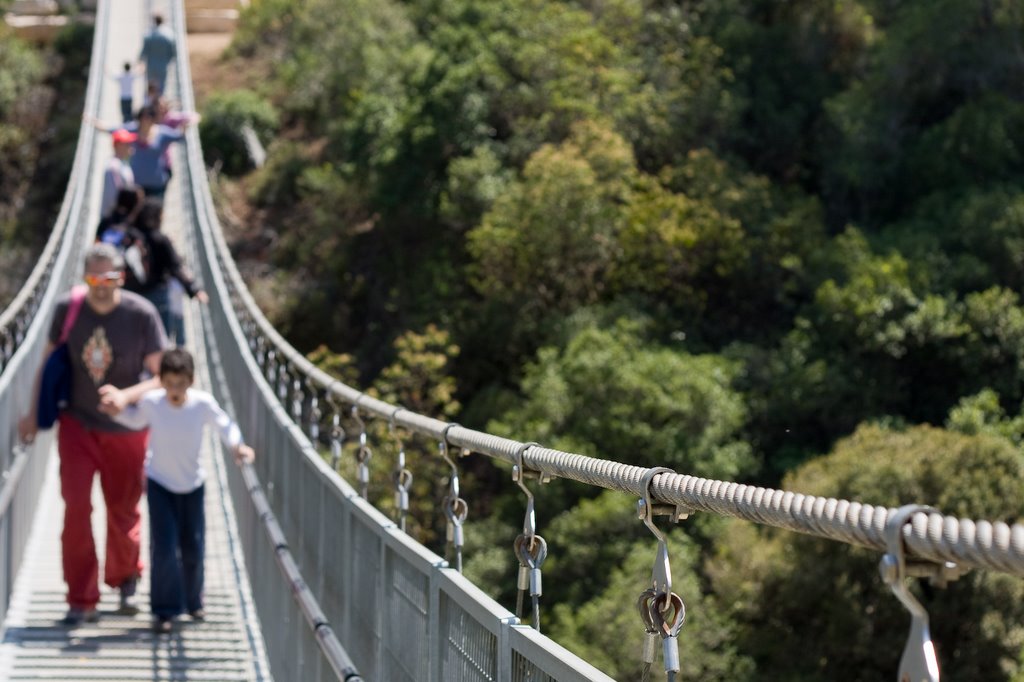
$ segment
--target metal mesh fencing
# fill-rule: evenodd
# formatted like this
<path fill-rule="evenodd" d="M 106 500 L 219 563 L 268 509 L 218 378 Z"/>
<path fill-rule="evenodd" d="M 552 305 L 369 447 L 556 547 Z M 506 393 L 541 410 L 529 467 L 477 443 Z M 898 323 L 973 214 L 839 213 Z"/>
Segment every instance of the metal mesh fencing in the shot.
<path fill-rule="evenodd" d="M 509 641 L 511 652 L 511 682 L 588 682 L 592 680 L 604 678 L 603 674 L 593 666 L 555 644 L 549 639 L 530 627 L 514 624 L 509 630 Z"/>
<path fill-rule="evenodd" d="M 387 608 L 382 612 L 384 616 L 381 661 L 382 666 L 380 678 L 400 682 L 418 682 L 422 677 L 422 664 L 428 658 L 429 642 L 430 587 L 431 583 L 429 571 L 431 556 L 417 555 L 414 549 L 402 546 L 402 540 L 408 541 L 406 536 L 392 532 L 388 537 L 392 542 L 385 542 L 383 579 Z"/>
<path fill-rule="evenodd" d="M 509 626 L 517 620 L 514 615 L 495 603 L 456 571 L 449 569 L 441 569 L 439 622 L 440 650 L 438 680 L 465 680 L 469 682 L 491 682 L 508 679 L 509 672 L 505 663 L 507 651 L 498 643 L 506 640 Z"/>
<path fill-rule="evenodd" d="M 359 505 L 358 498 L 352 500 L 351 528 L 352 550 L 350 557 L 352 564 L 350 590 L 350 618 L 345 640 L 361 673 L 368 679 L 381 679 L 379 672 L 383 597 L 382 593 L 381 566 L 382 539 L 379 527 Z"/>

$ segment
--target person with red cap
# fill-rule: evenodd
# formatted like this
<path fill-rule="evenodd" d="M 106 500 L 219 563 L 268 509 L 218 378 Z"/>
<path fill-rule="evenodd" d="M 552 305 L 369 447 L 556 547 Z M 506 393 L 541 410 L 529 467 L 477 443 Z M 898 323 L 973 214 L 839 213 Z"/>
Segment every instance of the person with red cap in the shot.
<path fill-rule="evenodd" d="M 118 193 L 122 189 L 134 185 L 135 181 L 130 161 L 133 150 L 133 146 L 137 139 L 137 134 L 124 129 L 118 129 L 112 132 L 114 155 L 108 163 L 104 175 L 103 192 L 100 207 L 101 218 L 109 216 L 115 205 Z"/>

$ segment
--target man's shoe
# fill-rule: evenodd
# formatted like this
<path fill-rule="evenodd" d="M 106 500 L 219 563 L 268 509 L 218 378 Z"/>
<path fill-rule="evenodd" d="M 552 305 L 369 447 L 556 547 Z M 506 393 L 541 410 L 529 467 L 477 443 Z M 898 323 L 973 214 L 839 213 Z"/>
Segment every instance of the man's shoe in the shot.
<path fill-rule="evenodd" d="M 193 610 L 189 612 L 190 617 L 195 621 L 205 621 L 206 617 L 205 609 L 201 608 Z"/>
<path fill-rule="evenodd" d="M 153 632 L 157 634 L 170 634 L 173 629 L 173 622 L 171 618 L 167 617 L 158 617 L 154 620 L 153 627 Z"/>
<path fill-rule="evenodd" d="M 139 613 L 139 608 L 135 598 L 137 582 L 137 578 L 133 577 L 122 583 L 119 589 L 120 593 L 119 607 L 117 611 L 118 615 L 124 615 L 133 616 Z"/>
<path fill-rule="evenodd" d="M 99 611 L 95 608 L 88 608 L 70 607 L 65 616 L 60 622 L 64 625 L 74 627 L 86 623 L 96 623 L 99 619 Z"/>

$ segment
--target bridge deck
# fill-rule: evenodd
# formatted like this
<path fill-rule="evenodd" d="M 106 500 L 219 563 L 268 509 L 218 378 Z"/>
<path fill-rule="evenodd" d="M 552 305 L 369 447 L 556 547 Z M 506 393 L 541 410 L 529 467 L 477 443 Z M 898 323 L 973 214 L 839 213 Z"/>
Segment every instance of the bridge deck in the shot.
<path fill-rule="evenodd" d="M 59 623 L 67 608 L 61 567 L 60 538 L 64 506 L 59 494 L 56 456 L 53 452 L 25 560 L 17 581 L 0 643 L 0 680 L 150 680 L 269 680 L 270 674 L 238 540 L 218 441 L 207 433 L 203 454 L 209 476 L 206 486 L 207 543 L 205 604 L 208 619 L 201 623 L 181 618 L 170 635 L 153 635 L 148 607 L 148 571 L 139 585 L 140 614 L 133 617 L 115 615 L 118 592 L 103 585 L 99 622 L 68 629 Z M 111 39 L 105 47 L 107 71 L 117 70 L 126 61 L 134 62 L 151 9 L 166 9 L 161 1 L 108 0 L 111 4 Z M 179 184 L 173 180 L 166 197 L 164 228 L 186 254 Z M 197 355 L 197 385 L 210 385 L 198 315 L 186 305 L 187 347 Z M 101 119 L 108 122 L 120 121 L 117 85 L 112 77 L 103 83 Z M 111 153 L 108 141 L 100 139 L 92 173 L 92 197 L 99 197 L 103 166 Z M 105 513 L 97 482 L 94 492 L 93 524 L 98 548 L 104 547 Z M 148 526 L 143 518 L 143 557 L 148 560 Z M 175 163 L 185 163 L 178 153 Z"/>
<path fill-rule="evenodd" d="M 117 591 L 104 586 L 100 605 L 101 617 L 98 623 L 69 628 L 58 624 L 66 610 L 59 541 L 64 507 L 59 495 L 56 460 L 53 456 L 26 559 L 15 588 L 0 650 L 0 680 L 215 680 L 219 681 L 268 679 L 261 640 L 250 599 L 243 589 L 248 586 L 230 522 L 233 518 L 218 476 L 207 481 L 206 622 L 190 622 L 187 617 L 178 622 L 172 635 L 152 634 L 150 616 L 146 611 L 149 590 L 145 578 L 140 585 L 139 601 L 143 612 L 133 617 L 116 615 Z M 94 528 L 98 547 L 102 547 L 104 510 L 98 490 L 94 497 Z M 213 462 L 214 442 L 207 438 L 206 459 L 211 471 L 218 471 Z M 144 555 L 148 534 L 143 527 Z"/>

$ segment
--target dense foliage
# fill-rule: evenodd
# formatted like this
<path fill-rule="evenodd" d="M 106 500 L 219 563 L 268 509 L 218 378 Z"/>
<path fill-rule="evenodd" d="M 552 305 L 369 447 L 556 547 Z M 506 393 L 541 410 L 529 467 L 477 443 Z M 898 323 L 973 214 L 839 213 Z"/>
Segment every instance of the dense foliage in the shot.
<path fill-rule="evenodd" d="M 274 106 L 265 126 L 281 123 L 266 166 L 239 179 L 260 232 L 273 231 L 271 258 L 275 322 L 293 341 L 377 393 L 463 424 L 598 457 L 883 504 L 929 502 L 952 514 L 1017 520 L 1021 510 L 1024 356 L 1024 5 L 1014 0 L 829 1 L 719 0 L 252 0 L 232 47 L 234 58 L 262 65 L 262 81 L 224 100 Z M 673 559 L 689 616 L 683 639 L 685 680 L 868 680 L 893 674 L 908 618 L 877 578 L 874 553 L 712 518 L 696 518 L 672 532 Z M 550 633 L 621 679 L 637 677 L 641 630 L 633 606 L 655 546 L 623 495 L 556 481 L 539 492 L 540 528 L 551 546 L 544 597 Z M 981 572 L 927 598 L 943 663 L 956 679 L 1024 680 L 1021 581 Z M 466 459 L 471 515 L 468 572 L 507 604 L 515 596 L 512 547 L 523 496 L 491 465 Z M 434 502 L 442 468 L 418 460 L 414 532 L 430 543 L 439 537 Z M 383 465 L 373 489 L 389 505 Z"/>
<path fill-rule="evenodd" d="M 5 23 L 0 22 L 0 307 L 11 299 L 24 282 L 50 232 L 58 212 L 72 161 L 81 121 L 80 114 L 87 76 L 92 34 L 91 26 L 72 24 L 58 35 L 55 44 L 47 48 L 31 46 L 18 39 Z"/>

